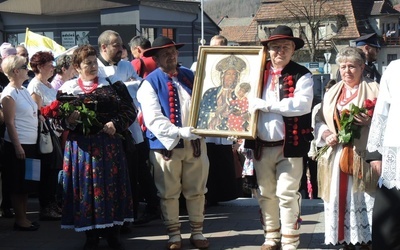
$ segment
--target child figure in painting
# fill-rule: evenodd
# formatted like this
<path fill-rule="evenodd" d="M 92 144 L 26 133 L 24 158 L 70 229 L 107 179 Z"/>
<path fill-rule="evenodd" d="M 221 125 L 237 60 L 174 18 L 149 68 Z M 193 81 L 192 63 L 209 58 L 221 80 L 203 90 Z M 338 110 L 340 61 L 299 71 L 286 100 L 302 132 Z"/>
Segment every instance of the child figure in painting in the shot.
<path fill-rule="evenodd" d="M 244 82 L 239 84 L 235 91 L 236 98 L 230 102 L 230 106 L 229 109 L 230 111 L 228 119 L 228 126 L 230 130 L 237 131 L 248 131 L 249 120 L 250 116 L 248 110 L 249 105 L 247 96 L 250 91 L 251 87 L 250 83 Z"/>

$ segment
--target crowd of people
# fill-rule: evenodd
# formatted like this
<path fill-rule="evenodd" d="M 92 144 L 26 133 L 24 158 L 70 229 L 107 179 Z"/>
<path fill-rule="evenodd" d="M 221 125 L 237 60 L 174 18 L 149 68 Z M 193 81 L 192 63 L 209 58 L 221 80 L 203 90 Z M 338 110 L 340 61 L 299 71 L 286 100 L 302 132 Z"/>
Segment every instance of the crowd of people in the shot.
<path fill-rule="evenodd" d="M 8 157 L 1 157 L 1 212 L 3 217 L 14 218 L 14 231 L 39 231 L 40 224 L 27 218 L 27 201 L 31 194 L 37 194 L 40 206 L 39 220 L 61 220 L 61 228 L 84 232 L 87 237 L 82 249 L 97 249 L 100 238 L 105 238 L 112 249 L 125 249 L 119 234 L 130 231 L 131 224 L 143 224 L 156 219 L 162 219 L 167 231 L 166 249 L 182 249 L 182 238 L 180 213 L 183 208 L 187 210 L 190 229 L 190 242 L 196 249 L 206 249 L 212 244 L 203 234 L 205 208 L 242 196 L 243 177 L 252 195 L 258 199 L 264 238 L 261 250 L 295 250 L 300 244 L 301 198 L 320 198 L 324 201 L 325 223 L 325 245 L 343 245 L 343 249 L 399 249 L 397 212 L 399 193 L 397 162 L 398 143 L 394 136 L 398 104 L 394 96 L 397 61 L 392 62 L 382 77 L 373 64 L 380 47 L 376 35 L 363 36 L 356 40 L 357 47 L 345 47 L 338 52 L 336 59 L 339 70 L 337 80 L 330 82 L 322 99 L 314 100 L 312 72 L 292 60 L 293 54 L 304 46 L 304 40 L 294 36 L 291 27 L 280 25 L 261 44 L 269 55 L 265 65 L 259 98 L 246 98 L 252 86 L 240 76 L 250 66 L 240 57 L 230 55 L 215 63 L 220 82 L 202 95 L 197 126 L 204 129 L 228 131 L 246 131 L 252 114 L 258 113 L 256 138 L 237 141 L 235 137 L 203 137 L 195 133 L 189 122 L 195 81 L 195 66 L 190 69 L 178 64 L 179 51 L 184 45 L 161 35 L 152 42 L 139 35 L 129 40 L 129 49 L 134 58 L 130 63 L 121 37 L 116 31 L 106 30 L 98 38 L 98 51 L 90 44 L 81 45 L 71 53 L 54 58 L 51 52 L 40 51 L 29 57 L 27 50 L 21 45 L 16 48 L 5 42 L 0 48 L 2 62 L 0 72 L 1 93 L 2 153 Z M 43 154 L 39 152 L 40 122 L 49 124 L 63 150 L 62 163 L 54 160 L 54 153 Z M 40 181 L 25 178 L 28 159 L 40 159 Z M 210 46 L 227 46 L 227 39 L 217 34 L 210 42 Z M 307 173 L 311 174 L 313 194 L 308 195 L 307 184 Z M 144 214 L 139 215 L 139 202 L 146 202 Z M 57 188 L 62 184 L 61 199 Z M 55 112 L 43 112 L 46 108 Z"/>

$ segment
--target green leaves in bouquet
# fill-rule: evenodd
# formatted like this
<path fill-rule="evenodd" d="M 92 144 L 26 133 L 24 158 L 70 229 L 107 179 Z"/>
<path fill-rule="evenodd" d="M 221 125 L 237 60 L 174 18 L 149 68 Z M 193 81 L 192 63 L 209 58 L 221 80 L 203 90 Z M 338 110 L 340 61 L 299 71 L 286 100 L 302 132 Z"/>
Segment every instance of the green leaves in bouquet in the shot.
<path fill-rule="evenodd" d="M 103 127 L 102 126 L 102 124 L 97 120 L 95 111 L 89 109 L 83 104 L 79 106 L 74 106 L 73 104 L 66 102 L 68 103 L 64 103 L 61 107 L 61 109 L 65 117 L 67 117 L 73 113 L 76 110 L 80 112 L 80 120 L 77 120 L 77 122 L 82 124 L 83 129 L 83 133 L 84 135 L 88 135 L 89 134 L 91 130 L 89 129 L 93 126 Z"/>
<path fill-rule="evenodd" d="M 354 124 L 354 116 L 355 116 L 361 113 L 365 113 L 366 109 L 365 108 L 361 108 L 353 104 L 351 104 L 349 110 L 346 109 L 342 111 L 340 120 L 340 124 L 341 128 L 338 133 L 339 144 L 340 143 L 341 143 L 345 144 L 350 143 L 355 139 L 359 139 L 361 136 L 361 127 L 358 125 Z"/>

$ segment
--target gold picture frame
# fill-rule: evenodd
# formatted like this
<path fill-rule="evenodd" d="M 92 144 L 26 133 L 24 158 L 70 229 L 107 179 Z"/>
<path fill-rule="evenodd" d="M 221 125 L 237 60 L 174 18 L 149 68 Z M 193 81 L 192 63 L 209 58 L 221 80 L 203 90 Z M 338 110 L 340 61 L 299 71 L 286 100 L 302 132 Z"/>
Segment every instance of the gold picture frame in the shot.
<path fill-rule="evenodd" d="M 189 122 L 190 126 L 194 127 L 194 133 L 207 137 L 226 137 L 233 136 L 239 138 L 250 139 L 256 137 L 256 125 L 258 116 L 258 112 L 251 114 L 248 111 L 248 100 L 251 98 L 260 97 L 262 89 L 263 77 L 267 54 L 264 46 L 220 46 L 216 47 L 202 46 L 199 49 L 198 63 L 196 69 Z"/>

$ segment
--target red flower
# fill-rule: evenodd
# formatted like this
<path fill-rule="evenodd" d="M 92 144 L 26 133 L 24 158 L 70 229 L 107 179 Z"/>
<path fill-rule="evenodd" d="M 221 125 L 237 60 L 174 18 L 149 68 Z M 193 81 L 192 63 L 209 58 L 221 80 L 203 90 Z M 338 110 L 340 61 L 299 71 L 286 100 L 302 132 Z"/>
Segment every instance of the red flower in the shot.
<path fill-rule="evenodd" d="M 50 109 L 53 110 L 59 109 L 59 107 L 60 107 L 62 103 L 60 101 L 56 100 L 54 101 L 50 104 Z"/>
<path fill-rule="evenodd" d="M 372 117 L 374 110 L 376 104 L 377 98 L 372 99 L 374 100 L 366 99 L 364 102 L 363 108 L 365 109 L 365 113 L 369 115 L 371 117 Z"/>
<path fill-rule="evenodd" d="M 59 112 L 56 110 L 52 110 L 52 117 L 58 117 L 59 116 Z"/>
<path fill-rule="evenodd" d="M 41 107 L 41 114 L 46 117 L 49 117 L 51 112 L 51 110 L 49 106 L 45 106 Z"/>

